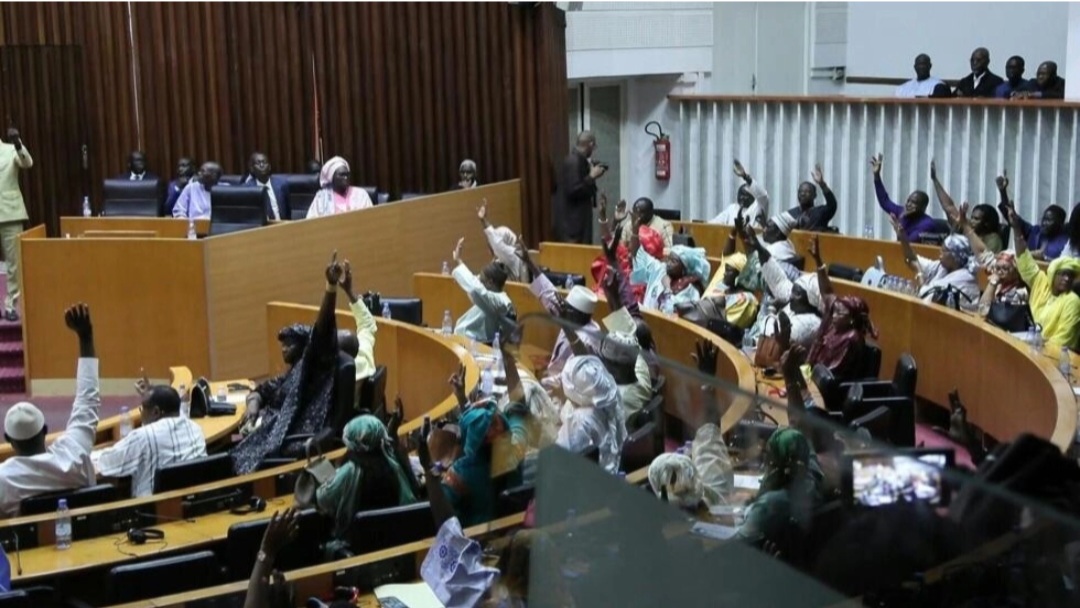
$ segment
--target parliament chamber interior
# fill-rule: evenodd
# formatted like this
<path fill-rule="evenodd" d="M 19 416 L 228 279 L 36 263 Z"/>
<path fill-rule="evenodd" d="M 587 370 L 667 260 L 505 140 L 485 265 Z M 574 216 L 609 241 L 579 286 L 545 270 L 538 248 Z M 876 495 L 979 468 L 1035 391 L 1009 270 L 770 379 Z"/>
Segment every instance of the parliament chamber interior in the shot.
<path fill-rule="evenodd" d="M 1080 179 L 1079 67 L 1080 3 L 666 2 L 500 3 L 44 3 L 0 5 L 0 232 L 5 300 L 0 323 L 0 608 L 570 607 L 741 606 L 1080 606 Z"/>

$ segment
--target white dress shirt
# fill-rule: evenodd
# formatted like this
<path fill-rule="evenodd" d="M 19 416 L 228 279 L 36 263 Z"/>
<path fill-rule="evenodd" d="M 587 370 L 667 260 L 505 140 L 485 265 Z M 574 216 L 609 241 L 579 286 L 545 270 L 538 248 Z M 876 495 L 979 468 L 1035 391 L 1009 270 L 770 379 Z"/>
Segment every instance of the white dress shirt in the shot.
<path fill-rule="evenodd" d="M 769 198 L 767 191 L 755 181 L 751 181 L 748 185 L 748 191 L 755 199 L 753 203 L 743 211 L 743 217 L 749 219 L 754 227 L 763 231 L 768 218 Z M 708 223 L 733 226 L 741 208 L 737 202 L 729 205 L 716 216 Z"/>
<path fill-rule="evenodd" d="M 17 516 L 22 499 L 50 492 L 92 486 L 95 482 L 94 469 L 89 455 L 94 445 L 101 401 L 99 386 L 99 362 L 97 358 L 79 358 L 77 369 L 77 388 L 72 410 L 64 433 L 47 447 L 46 452 L 33 456 L 14 456 L 0 463 L 0 515 Z"/>
<path fill-rule="evenodd" d="M 91 459 L 98 474 L 109 477 L 132 477 L 132 497 L 152 495 L 155 472 L 159 469 L 180 462 L 201 458 L 207 456 L 205 440 L 201 427 L 188 418 L 174 416 L 160 419 L 147 425 L 136 428 L 113 446 L 92 452 Z"/>
<path fill-rule="evenodd" d="M 274 220 L 281 220 L 278 202 L 273 188 L 269 180 L 265 182 L 260 182 L 256 178 L 255 183 L 266 192 L 269 199 L 272 215 Z"/>
<path fill-rule="evenodd" d="M 907 98 L 928 97 L 932 95 L 937 86 L 944 83 L 939 79 L 931 77 L 921 81 L 914 78 L 897 87 L 895 94 L 896 98 Z"/>

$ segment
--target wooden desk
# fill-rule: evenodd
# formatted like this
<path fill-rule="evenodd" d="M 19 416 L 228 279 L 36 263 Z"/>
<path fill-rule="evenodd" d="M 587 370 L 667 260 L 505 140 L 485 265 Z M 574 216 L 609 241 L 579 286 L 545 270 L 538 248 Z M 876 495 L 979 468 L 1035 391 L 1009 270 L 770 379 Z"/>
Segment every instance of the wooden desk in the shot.
<path fill-rule="evenodd" d="M 534 258 L 538 265 L 555 271 L 582 274 L 586 281 L 586 285 L 590 288 L 594 287 L 596 282 L 591 272 L 591 265 L 594 259 L 602 253 L 598 246 L 547 242 L 542 242 L 540 246 L 539 255 Z M 719 269 L 720 265 L 719 255 L 722 250 L 706 250 L 710 256 L 717 256 L 707 258 L 710 263 L 710 277 Z"/>
<path fill-rule="evenodd" d="M 643 311 L 643 315 L 650 327 L 662 359 L 661 364 L 667 380 L 665 387 L 665 408 L 667 412 L 683 421 L 692 429 L 704 422 L 704 404 L 700 389 L 701 382 L 689 358 L 699 340 L 711 342 L 719 349 L 716 377 L 729 389 L 719 397 L 728 406 L 720 424 L 725 432 L 750 411 L 755 391 L 754 371 L 748 359 L 734 347 L 707 330 L 686 321 L 651 311 Z M 444 311 L 449 310 L 455 320 L 470 307 L 468 298 L 451 277 L 427 273 L 416 273 L 413 278 L 413 294 L 424 301 L 425 322 L 434 327 L 440 326 Z M 526 284 L 507 282 L 505 291 L 516 307 L 519 321 L 524 323 L 523 343 L 544 352 L 552 351 L 560 326 L 554 323 Z M 610 312 L 605 300 L 601 299 L 594 314 L 598 321 Z"/>
<path fill-rule="evenodd" d="M 132 217 L 72 217 L 60 217 L 60 234 L 74 238 L 79 238 L 87 232 L 93 232 L 98 233 L 139 231 L 155 233 L 157 238 L 187 239 L 188 220 L 180 218 Z M 196 235 L 204 236 L 209 233 L 210 219 L 195 219 Z"/>

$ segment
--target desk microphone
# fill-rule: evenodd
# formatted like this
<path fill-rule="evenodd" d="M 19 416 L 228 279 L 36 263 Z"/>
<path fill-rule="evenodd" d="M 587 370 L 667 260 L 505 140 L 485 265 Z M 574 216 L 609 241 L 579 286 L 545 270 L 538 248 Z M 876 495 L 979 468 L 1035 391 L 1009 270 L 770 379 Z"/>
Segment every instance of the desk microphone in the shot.
<path fill-rule="evenodd" d="M 20 545 L 18 531 L 13 532 L 13 537 L 16 560 L 17 574 L 22 577 L 23 571 L 21 563 Z"/>

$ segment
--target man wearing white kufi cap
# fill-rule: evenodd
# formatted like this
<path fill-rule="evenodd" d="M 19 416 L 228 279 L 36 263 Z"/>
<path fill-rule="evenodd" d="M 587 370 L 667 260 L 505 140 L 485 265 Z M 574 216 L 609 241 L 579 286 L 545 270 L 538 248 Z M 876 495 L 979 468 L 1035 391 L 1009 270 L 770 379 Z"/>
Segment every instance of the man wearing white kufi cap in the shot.
<path fill-rule="evenodd" d="M 626 437 L 625 417 L 617 385 L 598 357 L 590 356 L 572 356 L 566 363 L 561 374 L 563 390 L 571 407 L 566 409 L 562 426 L 559 431 L 557 443 L 568 450 L 577 453 L 583 453 L 595 445 L 599 450 L 599 464 L 606 471 L 613 474 L 618 472 L 622 447 Z"/>
<path fill-rule="evenodd" d="M 72 411 L 64 433 L 47 447 L 45 441 L 48 431 L 42 411 L 30 403 L 20 402 L 9 408 L 4 417 L 4 432 L 6 440 L 12 444 L 15 455 L 0 464 L 0 515 L 16 516 L 22 499 L 45 493 L 89 486 L 95 482 L 95 473 L 90 457 L 95 438 L 101 401 L 99 386 L 98 360 L 95 354 L 89 308 L 81 304 L 70 308 L 65 313 L 66 324 L 79 336 L 80 356 L 78 360 L 76 394 Z"/>

